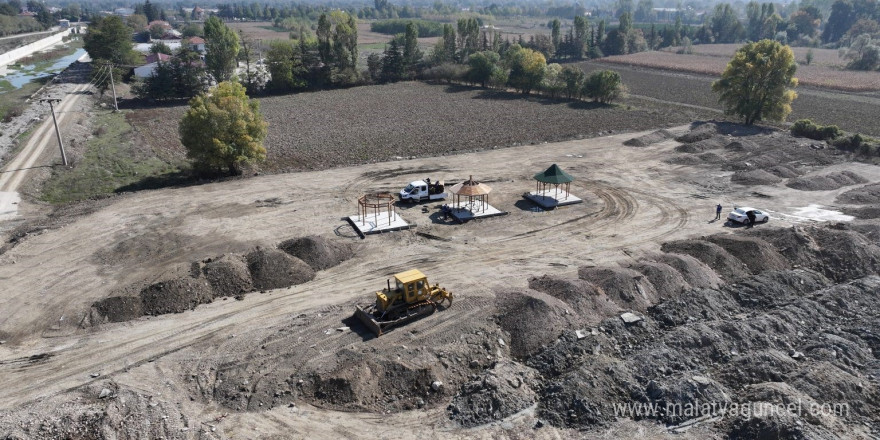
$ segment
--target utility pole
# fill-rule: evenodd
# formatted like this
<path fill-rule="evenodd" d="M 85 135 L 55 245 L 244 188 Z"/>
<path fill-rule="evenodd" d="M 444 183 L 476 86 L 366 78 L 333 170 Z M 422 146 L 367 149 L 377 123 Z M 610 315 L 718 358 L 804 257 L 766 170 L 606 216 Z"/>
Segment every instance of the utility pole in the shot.
<path fill-rule="evenodd" d="M 112 92 L 114 100 L 114 107 L 116 112 L 118 112 L 118 106 L 116 94 L 115 89 L 115 84 L 113 78 L 113 74 L 112 70 L 113 68 L 112 63 L 108 65 L 110 76 Z"/>
<path fill-rule="evenodd" d="M 64 147 L 57 122 L 56 116 L 55 116 L 53 103 L 62 101 L 60 99 L 42 99 L 41 102 L 47 102 L 49 103 L 55 129 L 62 157 L 63 165 L 68 167 L 68 163 L 65 152 Z"/>

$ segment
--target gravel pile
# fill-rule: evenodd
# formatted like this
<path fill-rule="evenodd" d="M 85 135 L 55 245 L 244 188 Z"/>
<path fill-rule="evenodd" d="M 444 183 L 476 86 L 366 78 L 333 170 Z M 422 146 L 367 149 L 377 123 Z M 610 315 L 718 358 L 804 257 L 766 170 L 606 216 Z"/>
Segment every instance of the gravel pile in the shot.
<path fill-rule="evenodd" d="M 848 186 L 867 183 L 868 180 L 851 171 L 842 171 L 816 176 L 809 176 L 792 179 L 786 183 L 787 187 L 804 191 L 818 191 L 833 190 Z"/>
<path fill-rule="evenodd" d="M 703 163 L 712 164 L 723 163 L 726 159 L 718 154 L 711 152 L 707 152 L 696 155 Z"/>
<path fill-rule="evenodd" d="M 749 153 L 757 151 L 762 148 L 754 142 L 746 138 L 740 138 L 724 146 L 724 150 L 735 152 L 749 152 Z"/>
<path fill-rule="evenodd" d="M 653 258 L 660 263 L 666 264 L 678 271 L 686 282 L 693 288 L 714 288 L 724 283 L 714 270 L 699 260 L 690 255 L 673 253 L 666 253 Z"/>
<path fill-rule="evenodd" d="M 213 296 L 209 285 L 204 278 L 179 277 L 150 285 L 140 292 L 143 308 L 143 314 L 148 315 L 159 315 L 169 313 L 178 313 L 193 309 L 200 304 L 211 303 Z"/>
<path fill-rule="evenodd" d="M 144 315 L 143 301 L 141 297 L 133 296 L 114 296 L 95 302 L 92 306 L 101 318 L 98 322 L 122 322 L 138 318 Z"/>
<path fill-rule="evenodd" d="M 349 244 L 330 240 L 320 236 L 308 236 L 306 237 L 291 239 L 281 242 L 278 246 L 279 249 L 303 261 L 316 271 L 325 270 L 335 266 L 352 257 L 352 250 Z"/>
<path fill-rule="evenodd" d="M 646 276 L 634 270 L 620 267 L 581 267 L 578 271 L 579 278 L 590 282 L 601 288 L 611 300 L 623 309 L 643 311 L 657 301 L 658 293 Z"/>
<path fill-rule="evenodd" d="M 642 260 L 634 264 L 628 265 L 627 267 L 637 271 L 644 275 L 655 289 L 662 300 L 677 296 L 681 293 L 691 288 L 689 284 L 678 270 L 665 263 L 654 261 Z"/>
<path fill-rule="evenodd" d="M 618 313 L 622 310 L 616 303 L 610 300 L 603 290 L 590 282 L 578 279 L 570 279 L 545 275 L 541 277 L 530 278 L 529 283 L 529 288 L 547 294 L 565 302 L 586 324 L 595 324 L 608 317 Z"/>
<path fill-rule="evenodd" d="M 849 190 L 838 196 L 836 201 L 838 203 L 864 205 L 871 204 L 880 204 L 880 183 L 876 183 L 867 185 Z"/>
<path fill-rule="evenodd" d="M 713 136 L 708 138 L 694 142 L 684 144 L 676 147 L 675 151 L 683 153 L 701 153 L 710 150 L 722 149 L 729 140 L 723 136 Z"/>
<path fill-rule="evenodd" d="M 828 227 L 794 227 L 783 229 L 752 230 L 751 234 L 772 244 L 791 264 L 809 268 L 823 274 L 828 278 L 838 281 L 857 278 L 880 273 L 880 248 L 877 243 L 854 231 L 844 224 L 839 224 Z"/>
<path fill-rule="evenodd" d="M 704 123 L 697 126 L 686 133 L 675 138 L 676 141 L 686 144 L 702 141 L 713 137 L 718 134 L 717 126 L 713 123 Z"/>
<path fill-rule="evenodd" d="M 663 160 L 663 162 L 674 165 L 682 165 L 689 166 L 696 165 L 704 163 L 698 156 L 689 154 L 681 154 L 679 155 L 675 155 Z"/>
<path fill-rule="evenodd" d="M 706 238 L 706 240 L 719 246 L 736 258 L 745 263 L 751 273 L 756 274 L 766 271 L 775 270 L 781 270 L 790 268 L 788 261 L 780 254 L 775 250 L 771 244 L 761 239 L 730 234 L 717 234 Z"/>
<path fill-rule="evenodd" d="M 859 219 L 875 219 L 880 218 L 880 205 L 873 206 L 853 207 L 845 207 L 841 209 L 845 214 L 853 216 Z"/>
<path fill-rule="evenodd" d="M 564 330 L 573 326 L 577 318 L 567 313 L 568 305 L 560 300 L 542 292 L 523 290 L 509 290 L 496 293 L 496 321 L 500 327 L 508 336 L 511 355 L 520 358 L 524 358 L 539 350 L 548 343 L 556 339 Z"/>
<path fill-rule="evenodd" d="M 777 165 L 767 169 L 768 172 L 778 177 L 786 179 L 795 178 L 800 176 L 803 173 L 789 165 Z"/>
<path fill-rule="evenodd" d="M 244 257 L 236 254 L 226 254 L 214 259 L 210 259 L 203 261 L 200 269 L 211 287 L 215 298 L 220 297 L 236 297 L 246 293 L 252 291 L 254 287 L 248 267 L 247 263 Z"/>
<path fill-rule="evenodd" d="M 689 255 L 701 261 L 712 269 L 725 280 L 730 281 L 748 275 L 747 266 L 741 261 L 716 244 L 701 240 L 682 240 L 664 243 L 660 248 L 664 252 Z"/>
<path fill-rule="evenodd" d="M 624 145 L 636 147 L 644 147 L 670 139 L 674 136 L 667 130 L 659 130 L 648 134 L 630 139 L 624 142 Z"/>
<path fill-rule="evenodd" d="M 736 171 L 731 177 L 731 182 L 743 185 L 772 185 L 781 182 L 783 179 L 763 169 L 758 169 L 756 170 L 746 170 Z"/>
<path fill-rule="evenodd" d="M 248 267 L 253 281 L 254 288 L 264 290 L 283 288 L 308 282 L 315 277 L 315 271 L 307 264 L 298 258 L 289 255 L 281 251 L 273 249 L 258 248 L 246 255 Z"/>

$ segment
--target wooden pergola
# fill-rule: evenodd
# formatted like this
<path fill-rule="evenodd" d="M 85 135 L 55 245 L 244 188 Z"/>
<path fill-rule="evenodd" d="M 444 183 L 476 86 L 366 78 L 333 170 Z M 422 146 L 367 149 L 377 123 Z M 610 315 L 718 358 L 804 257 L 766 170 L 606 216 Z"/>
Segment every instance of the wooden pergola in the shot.
<path fill-rule="evenodd" d="M 553 164 L 549 168 L 533 176 L 536 180 L 536 195 L 540 194 L 542 197 L 546 197 L 546 193 L 551 185 L 554 187 L 554 198 L 559 200 L 558 193 L 561 185 L 564 185 L 564 195 L 563 200 L 568 199 L 570 187 L 570 183 L 575 179 L 573 177 L 561 169 L 557 164 Z"/>
<path fill-rule="evenodd" d="M 455 185 L 449 190 L 455 198 L 455 206 L 459 209 L 463 209 L 461 203 L 461 198 L 462 196 L 466 197 L 467 204 L 473 206 L 474 199 L 481 203 L 480 209 L 484 212 L 488 203 L 488 194 L 493 190 L 489 186 L 473 180 L 472 174 L 468 180 Z"/>
<path fill-rule="evenodd" d="M 368 211 L 373 213 L 378 225 L 380 213 L 387 212 L 389 227 L 392 221 L 396 220 L 395 199 L 391 193 L 385 192 L 367 194 L 358 198 L 359 211 L 358 214 L 361 218 L 361 224 L 365 225 Z"/>

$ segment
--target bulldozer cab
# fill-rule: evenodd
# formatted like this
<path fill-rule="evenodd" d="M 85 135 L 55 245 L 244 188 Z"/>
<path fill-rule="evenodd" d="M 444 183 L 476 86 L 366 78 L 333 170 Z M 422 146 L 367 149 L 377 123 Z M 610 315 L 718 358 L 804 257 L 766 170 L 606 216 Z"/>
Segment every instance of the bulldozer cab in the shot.
<path fill-rule="evenodd" d="M 417 269 L 412 270 L 400 273 L 394 275 L 395 280 L 396 290 L 402 295 L 404 302 L 409 304 L 428 299 L 430 296 L 430 291 L 428 288 L 428 282 L 426 276 Z"/>

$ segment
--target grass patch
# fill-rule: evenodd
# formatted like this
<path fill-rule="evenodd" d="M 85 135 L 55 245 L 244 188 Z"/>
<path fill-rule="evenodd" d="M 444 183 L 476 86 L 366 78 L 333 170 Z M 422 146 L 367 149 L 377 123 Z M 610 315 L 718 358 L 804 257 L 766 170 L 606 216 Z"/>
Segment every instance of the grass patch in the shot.
<path fill-rule="evenodd" d="M 0 81 L 0 121 L 8 122 L 11 117 L 17 116 L 16 111 L 21 110 L 26 106 L 26 100 L 33 94 L 42 87 L 43 83 L 39 81 L 32 81 L 25 84 L 20 88 L 16 89 L 7 81 Z"/>
<path fill-rule="evenodd" d="M 274 26 L 256 26 L 259 28 L 276 32 L 282 33 L 286 33 L 291 32 L 288 30 L 280 27 Z"/>
<path fill-rule="evenodd" d="M 141 181 L 179 173 L 182 163 L 168 163 L 157 158 L 151 150 L 141 151 L 132 141 L 132 128 L 127 121 L 124 113 L 115 113 L 108 111 L 97 114 L 94 129 L 95 136 L 88 141 L 84 155 L 71 169 L 55 168 L 51 177 L 44 183 L 41 199 L 51 203 L 63 203 L 87 199 L 112 193 L 122 187 L 131 186 Z"/>
<path fill-rule="evenodd" d="M 359 50 L 375 50 L 384 51 L 384 50 L 387 45 L 387 43 L 367 43 L 365 44 L 359 44 L 358 47 Z"/>

